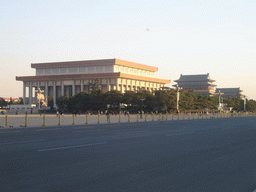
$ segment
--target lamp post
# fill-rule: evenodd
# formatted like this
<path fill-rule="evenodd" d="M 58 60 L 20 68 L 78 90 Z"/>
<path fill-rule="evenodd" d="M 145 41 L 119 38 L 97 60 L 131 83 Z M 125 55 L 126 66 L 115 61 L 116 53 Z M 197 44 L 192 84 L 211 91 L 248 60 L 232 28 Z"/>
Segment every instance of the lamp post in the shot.
<path fill-rule="evenodd" d="M 246 97 L 247 96 L 243 95 L 244 105 L 244 111 L 246 111 Z"/>
<path fill-rule="evenodd" d="M 221 95 L 225 94 L 219 91 L 218 93 L 219 97 L 219 111 L 221 109 L 221 105 L 220 101 Z"/>
<path fill-rule="evenodd" d="M 179 91 L 180 89 L 178 85 L 176 85 L 177 95 L 177 113 L 179 113 Z"/>

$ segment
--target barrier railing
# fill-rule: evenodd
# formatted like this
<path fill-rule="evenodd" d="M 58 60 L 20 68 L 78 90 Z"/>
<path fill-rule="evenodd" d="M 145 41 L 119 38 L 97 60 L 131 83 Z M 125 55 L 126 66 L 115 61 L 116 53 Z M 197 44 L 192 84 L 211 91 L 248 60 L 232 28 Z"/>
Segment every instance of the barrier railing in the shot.
<path fill-rule="evenodd" d="M 95 124 L 114 123 L 137 122 L 162 121 L 193 120 L 209 119 L 228 118 L 234 118 L 252 116 L 256 116 L 256 113 L 228 113 L 206 114 L 160 114 L 162 113 L 156 114 L 153 113 L 149 114 L 131 114 L 125 115 L 120 113 L 116 115 L 99 115 L 101 114 L 95 115 L 87 115 L 89 114 L 83 115 L 33 115 L 35 114 L 27 115 L 0 115 L 0 128 L 9 127 L 34 127 L 64 125 L 72 125 Z"/>

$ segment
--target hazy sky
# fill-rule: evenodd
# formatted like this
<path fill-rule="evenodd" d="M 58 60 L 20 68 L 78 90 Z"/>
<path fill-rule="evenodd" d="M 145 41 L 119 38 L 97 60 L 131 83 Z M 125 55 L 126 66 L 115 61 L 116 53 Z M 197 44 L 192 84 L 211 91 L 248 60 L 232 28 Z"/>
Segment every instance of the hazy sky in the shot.
<path fill-rule="evenodd" d="M 159 71 L 154 76 L 160 78 L 171 79 L 172 83 L 179 78 L 180 74 L 204 74 L 209 73 L 211 78 L 215 80 L 218 88 L 229 87 L 240 87 L 244 94 L 251 99 L 256 99 L 256 58 L 256 0 L 175 0 L 158 1 L 148 0 L 83 0 L 79 1 L 73 0 L 68 1 L 62 0 L 0 0 L 0 97 L 22 97 L 22 82 L 15 80 L 15 76 L 26 76 L 35 75 L 35 70 L 31 68 L 31 63 L 62 61 L 115 58 L 158 67 Z"/>

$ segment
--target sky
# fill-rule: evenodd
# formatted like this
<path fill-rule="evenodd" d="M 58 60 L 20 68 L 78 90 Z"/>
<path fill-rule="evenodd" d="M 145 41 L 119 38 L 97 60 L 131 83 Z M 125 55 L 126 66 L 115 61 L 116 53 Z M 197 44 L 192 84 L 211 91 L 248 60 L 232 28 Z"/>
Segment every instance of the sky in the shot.
<path fill-rule="evenodd" d="M 158 67 L 158 71 L 153 77 L 171 80 L 170 87 L 175 84 L 174 80 L 179 79 L 180 75 L 201 74 L 209 73 L 211 79 L 215 80 L 218 88 L 239 87 L 248 98 L 256 100 L 256 0 L 250 0 L 213 0 L 161 0 L 157 1 L 149 0 L 66 0 L 0 0 L 0 97 L 22 97 L 23 83 L 15 80 L 15 76 L 35 76 L 35 69 L 31 69 L 31 63 L 54 62 L 65 61 L 107 59 L 115 58 L 148 65 Z"/>

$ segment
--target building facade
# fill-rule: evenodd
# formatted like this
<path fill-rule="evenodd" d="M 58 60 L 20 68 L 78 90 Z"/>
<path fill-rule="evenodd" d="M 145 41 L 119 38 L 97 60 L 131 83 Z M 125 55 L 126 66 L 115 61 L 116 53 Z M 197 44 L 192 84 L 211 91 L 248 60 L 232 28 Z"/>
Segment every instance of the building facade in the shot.
<path fill-rule="evenodd" d="M 216 88 L 216 94 L 218 94 L 220 92 L 224 94 L 222 96 L 227 98 L 231 97 L 232 98 L 239 98 L 243 95 L 241 95 L 242 89 L 241 91 L 239 86 L 238 88 Z"/>
<path fill-rule="evenodd" d="M 179 87 L 183 90 L 188 91 L 192 91 L 195 93 L 206 95 L 213 95 L 215 92 L 214 87 L 217 86 L 212 83 L 216 81 L 210 78 L 209 73 L 205 74 L 195 75 L 183 75 L 181 74 L 179 79 L 174 81 L 175 83 L 176 81 L 177 85 L 174 85 L 175 88 L 178 84 L 178 87 Z"/>
<path fill-rule="evenodd" d="M 161 89 L 165 84 L 169 84 L 170 80 L 159 79 L 153 77 L 154 73 L 158 71 L 159 68 L 116 59 L 108 59 L 104 60 L 97 60 L 77 61 L 63 62 L 47 63 L 31 64 L 31 67 L 36 69 L 36 76 L 17 76 L 16 81 L 23 81 L 23 97 L 24 103 L 32 104 L 36 102 L 37 94 L 39 89 L 43 91 L 46 99 L 52 94 L 54 105 L 56 105 L 57 98 L 66 94 L 69 96 L 73 96 L 79 92 L 90 91 L 90 84 L 94 82 L 97 78 L 101 87 L 104 91 L 117 90 L 123 93 L 126 91 L 137 91 L 143 89 L 151 91 Z"/>

